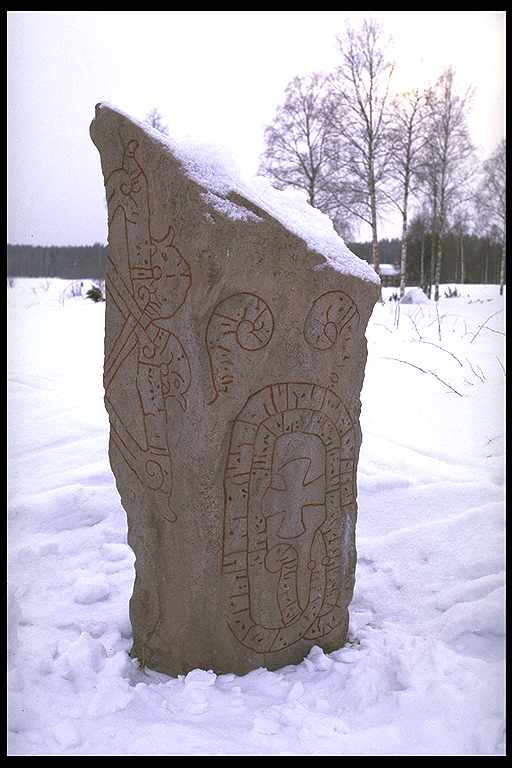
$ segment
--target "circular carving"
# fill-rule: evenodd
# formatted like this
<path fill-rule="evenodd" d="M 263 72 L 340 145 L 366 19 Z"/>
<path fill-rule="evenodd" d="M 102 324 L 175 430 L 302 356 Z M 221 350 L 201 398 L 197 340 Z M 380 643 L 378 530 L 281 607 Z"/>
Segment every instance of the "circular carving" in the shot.
<path fill-rule="evenodd" d="M 262 298 L 252 293 L 240 292 L 223 300 L 216 305 L 209 320 L 206 331 L 206 342 L 209 358 L 213 391 L 213 396 L 209 404 L 215 401 L 221 393 L 228 393 L 231 387 L 237 381 L 237 352 L 256 352 L 266 347 L 272 338 L 274 327 L 274 319 L 269 306 Z"/>
<path fill-rule="evenodd" d="M 304 336 L 307 343 L 312 347 L 318 350 L 326 350 L 333 347 L 342 331 L 354 317 L 360 318 L 356 305 L 348 295 L 342 291 L 329 291 L 318 297 L 314 302 L 306 318 L 304 326 Z"/>

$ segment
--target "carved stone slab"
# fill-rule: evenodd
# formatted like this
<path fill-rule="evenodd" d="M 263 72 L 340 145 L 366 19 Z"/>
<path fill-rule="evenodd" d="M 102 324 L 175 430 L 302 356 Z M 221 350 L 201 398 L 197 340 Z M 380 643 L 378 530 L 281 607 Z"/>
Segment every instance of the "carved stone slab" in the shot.
<path fill-rule="evenodd" d="M 130 609 L 134 640 L 132 654 L 153 669 L 177 676 L 197 667 L 242 674 L 261 666 L 271 669 L 300 661 L 314 644 L 330 652 L 345 643 L 356 561 L 355 534 L 357 507 L 356 469 L 361 439 L 359 424 L 360 396 L 366 358 L 365 328 L 379 293 L 378 279 L 335 263 L 269 213 L 264 204 L 224 185 L 204 181 L 175 145 L 113 108 L 98 104 L 90 133 L 100 153 L 108 210 L 109 253 L 106 267 L 105 402 L 110 422 L 110 461 L 128 521 L 128 540 L 136 555 L 136 576 Z"/>

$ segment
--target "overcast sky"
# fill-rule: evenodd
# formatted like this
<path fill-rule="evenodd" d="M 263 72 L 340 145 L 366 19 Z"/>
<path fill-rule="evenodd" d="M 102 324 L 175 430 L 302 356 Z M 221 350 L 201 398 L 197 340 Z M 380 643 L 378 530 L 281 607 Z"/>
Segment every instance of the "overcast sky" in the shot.
<path fill-rule="evenodd" d="M 8 243 L 71 245 L 107 242 L 106 213 L 99 156 L 88 134 L 96 102 L 107 101 L 141 120 L 153 106 L 162 113 L 174 138 L 188 136 L 229 147 L 244 173 L 256 173 L 263 146 L 263 132 L 283 98 L 284 89 L 293 76 L 332 69 L 337 63 L 336 35 L 341 34 L 348 19 L 355 23 L 364 17 L 377 17 L 395 43 L 388 53 L 397 61 L 396 86 L 421 85 L 438 77 L 445 65 L 454 64 L 460 88 L 472 85 L 476 90 L 469 124 L 472 137 L 485 157 L 504 136 L 505 11 L 416 12 L 270 12 L 200 11 L 8 12 Z M 381 236 L 399 236 L 399 227 L 383 221 Z"/>

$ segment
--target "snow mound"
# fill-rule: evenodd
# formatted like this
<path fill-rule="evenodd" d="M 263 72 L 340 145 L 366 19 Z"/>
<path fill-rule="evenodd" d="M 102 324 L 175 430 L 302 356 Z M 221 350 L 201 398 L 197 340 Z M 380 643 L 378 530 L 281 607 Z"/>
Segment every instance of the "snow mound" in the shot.
<path fill-rule="evenodd" d="M 227 149 L 218 145 L 199 144 L 190 139 L 178 141 L 168 137 L 144 123 L 138 121 L 113 105 L 104 102 L 96 106 L 96 110 L 107 109 L 131 121 L 155 140 L 167 147 L 182 164 L 188 176 L 210 193 L 209 202 L 218 210 L 233 219 L 247 218 L 254 219 L 248 213 L 242 214 L 240 207 L 243 201 L 231 201 L 233 195 L 243 198 L 279 222 L 286 228 L 305 242 L 310 249 L 324 256 L 328 263 L 340 273 L 353 275 L 365 281 L 380 285 L 380 278 L 370 265 L 353 254 L 336 231 L 329 217 L 308 204 L 305 193 L 297 190 L 277 190 L 263 177 L 246 178 Z M 321 264 L 316 269 L 323 268 Z"/>
<path fill-rule="evenodd" d="M 426 295 L 421 288 L 416 287 L 408 290 L 400 301 L 400 303 L 405 304 L 430 304 L 430 299 Z"/>
<path fill-rule="evenodd" d="M 80 577 L 75 584 L 74 601 L 79 604 L 88 605 L 106 599 L 110 593 L 110 586 L 104 574 L 93 574 L 95 575 Z"/>

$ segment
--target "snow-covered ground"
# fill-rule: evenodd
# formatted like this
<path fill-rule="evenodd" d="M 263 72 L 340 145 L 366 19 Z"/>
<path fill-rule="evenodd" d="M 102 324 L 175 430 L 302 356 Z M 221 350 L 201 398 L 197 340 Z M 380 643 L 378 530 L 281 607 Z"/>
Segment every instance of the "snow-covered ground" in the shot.
<path fill-rule="evenodd" d="M 127 655 L 132 643 L 128 609 L 134 575 L 134 558 L 126 540 L 126 520 L 108 463 L 108 420 L 103 404 L 102 373 L 104 306 L 75 295 L 69 281 L 17 279 L 8 289 L 9 565 L 9 755 L 503 755 L 504 747 L 504 304 L 496 286 L 457 286 L 461 296 L 427 304 L 377 305 L 367 331 L 369 354 L 362 400 L 363 443 L 359 467 L 358 562 L 348 645 L 328 656 L 316 647 L 301 664 L 272 672 L 260 668 L 241 678 L 199 669 L 177 679 L 142 669 Z"/>

